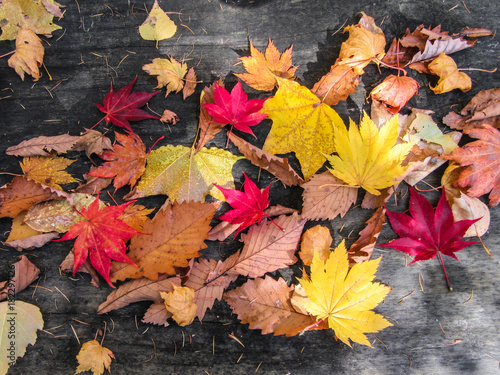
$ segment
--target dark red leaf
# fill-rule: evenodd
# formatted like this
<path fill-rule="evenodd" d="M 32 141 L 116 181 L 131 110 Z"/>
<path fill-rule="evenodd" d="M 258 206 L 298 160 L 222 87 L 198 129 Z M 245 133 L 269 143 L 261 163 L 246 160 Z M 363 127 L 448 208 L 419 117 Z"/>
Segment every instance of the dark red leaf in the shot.
<path fill-rule="evenodd" d="M 102 112 L 106 114 L 104 118 L 107 124 L 110 122 L 117 126 L 126 128 L 127 130 L 132 131 L 129 121 L 137 121 L 151 118 L 158 119 L 158 117 L 150 114 L 140 109 L 139 108 L 145 105 L 158 91 L 151 93 L 139 92 L 131 94 L 132 88 L 137 78 L 137 76 L 130 84 L 122 88 L 115 93 L 111 84 L 110 92 L 104 97 L 103 105 L 97 104 L 96 105 Z"/>

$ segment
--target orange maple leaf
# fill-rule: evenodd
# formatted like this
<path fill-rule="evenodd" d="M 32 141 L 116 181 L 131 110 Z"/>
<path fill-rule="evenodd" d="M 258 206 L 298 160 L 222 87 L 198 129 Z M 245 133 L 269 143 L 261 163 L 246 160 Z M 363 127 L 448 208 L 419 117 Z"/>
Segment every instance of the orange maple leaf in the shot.
<path fill-rule="evenodd" d="M 104 278 L 110 286 L 114 288 L 109 275 L 110 271 L 111 259 L 120 262 L 125 262 L 135 265 L 133 261 L 126 256 L 126 247 L 125 242 L 140 232 L 129 226 L 117 218 L 132 201 L 118 206 L 109 206 L 99 209 L 99 200 L 97 196 L 88 208 L 83 207 L 80 213 L 85 219 L 74 224 L 70 229 L 63 237 L 55 241 L 62 241 L 77 238 L 74 245 L 74 263 L 73 274 L 74 276 L 90 254 L 90 261 L 92 265 Z"/>
<path fill-rule="evenodd" d="M 251 56 L 239 57 L 248 73 L 234 74 L 239 78 L 256 90 L 269 91 L 273 89 L 277 84 L 276 77 L 293 80 L 298 66 L 292 67 L 292 46 L 286 50 L 281 54 L 270 38 L 264 54 L 254 47 L 250 40 L 250 50 Z"/>

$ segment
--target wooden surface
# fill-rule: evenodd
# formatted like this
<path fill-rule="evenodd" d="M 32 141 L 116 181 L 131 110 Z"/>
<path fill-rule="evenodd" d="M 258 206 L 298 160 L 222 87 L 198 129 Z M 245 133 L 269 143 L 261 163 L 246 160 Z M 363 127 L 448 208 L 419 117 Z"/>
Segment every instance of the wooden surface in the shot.
<path fill-rule="evenodd" d="M 103 316 L 96 315 L 97 306 L 104 301 L 111 289 L 105 285 L 100 289 L 92 287 L 86 274 L 75 279 L 59 274 L 58 267 L 70 249 L 71 243 L 52 243 L 38 250 L 24 252 L 42 271 L 38 286 L 52 290 L 28 288 L 16 298 L 40 306 L 47 329 L 55 336 L 39 331 L 37 342 L 8 374 L 72 374 L 77 366 L 76 355 L 80 348 L 71 327 L 82 342 L 93 339 L 97 329 L 104 329 L 104 321 L 113 331 L 106 334 L 104 345 L 116 353 L 111 368 L 113 374 L 163 373 L 168 374 L 331 374 L 336 373 L 381 374 L 498 374 L 500 355 L 500 297 L 498 275 L 500 210 L 493 209 L 490 231 L 482 238 L 495 256 L 489 258 L 479 244 L 459 252 L 460 261 L 444 260 L 455 290 L 448 292 L 438 260 L 433 260 L 405 268 L 405 255 L 391 249 L 375 250 L 374 257 L 384 256 L 376 278 L 394 289 L 377 311 L 389 317 L 396 324 L 376 335 L 370 335 L 374 349 L 357 345 L 352 349 L 335 341 L 333 331 L 311 332 L 293 338 L 265 336 L 242 325 L 224 302 L 218 302 L 203 320 L 183 328 L 173 325 L 167 328 L 145 325 L 139 321 L 150 303 L 137 303 Z M 57 23 L 64 28 L 47 41 L 45 63 L 53 79 L 49 80 L 46 73 L 35 85 L 29 77 L 23 83 L 3 58 L 0 62 L 0 97 L 1 124 L 0 172 L 21 173 L 17 158 L 5 155 L 5 149 L 23 140 L 42 135 L 78 134 L 99 120 L 102 115 L 92 103 L 101 103 L 112 81 L 118 89 L 138 76 L 135 91 L 153 91 L 157 78 L 147 76 L 140 68 L 156 57 L 187 58 L 189 66 L 195 66 L 200 80 L 196 93 L 183 102 L 180 95 L 155 96 L 149 106 L 159 112 L 168 107 L 180 116 L 181 122 L 170 130 L 155 120 L 142 121 L 133 127 L 149 148 L 161 134 L 167 137 L 159 145 L 174 144 L 191 145 L 196 134 L 199 97 L 202 87 L 220 76 L 231 86 L 236 82 L 232 72 L 243 72 L 236 58 L 248 54 L 249 38 L 261 51 L 271 37 L 281 51 L 293 43 L 299 81 L 309 88 L 325 73 L 336 58 L 343 40 L 342 26 L 357 23 L 357 12 L 365 12 L 381 24 L 388 42 L 421 24 L 428 26 L 442 24 L 445 31 L 458 32 L 465 26 L 495 29 L 498 25 L 499 6 L 497 1 L 479 0 L 466 2 L 468 11 L 459 0 L 375 0 L 371 1 L 279 0 L 261 1 L 247 7 L 213 0 L 158 1 L 165 10 L 182 13 L 170 15 L 180 27 L 174 37 L 156 45 L 140 38 L 137 28 L 145 18 L 142 0 L 82 0 L 59 0 L 67 9 L 64 18 Z M 418 96 L 410 101 L 410 106 L 434 110 L 439 121 L 455 103 L 458 110 L 479 91 L 500 86 L 500 75 L 470 71 L 474 86 L 470 92 L 435 95 L 428 89 L 428 75 L 409 73 L 422 84 Z M 461 68 L 495 69 L 499 64 L 500 39 L 488 37 L 478 41 L 474 47 L 453 55 Z M 343 217 L 322 224 L 331 227 L 336 245 L 353 230 L 354 237 L 372 212 L 356 208 Z M 272 202 L 300 209 L 300 187 L 283 190 L 282 185 L 274 184 L 271 193 Z M 0 280 L 7 278 L 9 264 L 15 262 L 20 252 L 3 246 L 0 250 Z M 358 91 L 358 98 L 365 96 L 382 79 L 374 66 L 370 66 Z M 355 100 L 349 99 L 334 108 L 345 118 L 359 119 L 360 111 Z M 242 181 L 242 168 L 256 178 L 259 169 L 242 162 L 233 170 L 238 187 Z M 78 178 L 91 166 L 84 156 L 75 154 L 79 161 L 69 169 Z M 0 219 L 1 241 L 6 239 L 11 220 Z M 144 205 L 159 207 L 165 197 L 154 197 L 141 200 Z M 14 49 L 13 41 L 0 43 L 0 55 Z M 383 243 L 394 236 L 387 224 L 379 240 Z M 267 123 L 257 131 L 261 145 L 271 124 Z M 217 256 L 218 244 L 210 243 L 205 255 Z M 442 168 L 426 180 L 436 187 Z M 262 187 L 271 181 L 271 176 L 263 172 L 260 183 Z M 0 175 L 0 186 L 10 181 L 11 175 Z M 226 138 L 216 137 L 214 144 L 223 148 Z M 408 207 L 404 198 L 396 208 L 401 211 Z M 439 194 L 428 192 L 427 197 L 436 202 Z M 420 288 L 418 274 L 424 277 L 424 293 Z M 266 96 L 247 89 L 252 97 Z M 244 346 L 231 338 L 233 333 Z"/>

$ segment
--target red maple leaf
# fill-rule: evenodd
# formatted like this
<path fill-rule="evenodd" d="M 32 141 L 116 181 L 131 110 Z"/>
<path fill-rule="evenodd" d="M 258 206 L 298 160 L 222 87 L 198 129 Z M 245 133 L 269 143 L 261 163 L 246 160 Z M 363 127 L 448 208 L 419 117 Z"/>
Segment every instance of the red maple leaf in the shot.
<path fill-rule="evenodd" d="M 143 106 L 155 95 L 160 91 L 149 93 L 143 92 L 131 93 L 132 88 L 137 78 L 137 76 L 130 84 L 122 88 L 115 93 L 112 84 L 109 92 L 105 97 L 103 101 L 103 105 L 96 104 L 100 111 L 106 114 L 105 117 L 98 122 L 99 123 L 104 119 L 107 125 L 111 121 L 115 126 L 123 127 L 132 132 L 129 121 L 137 121 L 151 118 L 158 119 L 158 117 L 150 114 L 138 108 Z"/>
<path fill-rule="evenodd" d="M 219 85 L 215 81 L 214 99 L 214 103 L 203 104 L 209 115 L 213 117 L 215 122 L 226 125 L 229 124 L 237 129 L 255 136 L 250 127 L 256 125 L 262 121 L 268 115 L 259 112 L 267 99 L 254 99 L 247 101 L 247 97 L 239 81 L 230 93 L 223 87 Z"/>
<path fill-rule="evenodd" d="M 463 220 L 455 222 L 453 213 L 447 200 L 444 188 L 442 190 L 442 194 L 435 211 L 429 201 L 410 186 L 410 205 L 409 209 L 411 216 L 401 213 L 387 212 L 392 228 L 400 237 L 386 244 L 377 245 L 383 247 L 390 247 L 416 257 L 410 264 L 416 262 L 434 258 L 438 255 L 441 262 L 448 286 L 451 290 L 441 254 L 446 255 L 458 260 L 454 253 L 476 243 L 461 240 L 468 228 L 481 218 L 473 220 Z"/>
<path fill-rule="evenodd" d="M 104 277 L 110 286 L 114 288 L 109 276 L 111 260 L 121 262 L 125 262 L 135 265 L 134 262 L 125 255 L 126 249 L 125 241 L 129 240 L 133 236 L 141 233 L 117 218 L 132 201 L 116 206 L 109 206 L 99 209 L 99 193 L 95 200 L 90 204 L 88 208 L 82 208 L 80 214 L 86 219 L 75 223 L 63 237 L 55 241 L 62 241 L 77 238 L 74 245 L 74 261 L 73 274 L 74 276 L 90 254 L 90 264 Z"/>
<path fill-rule="evenodd" d="M 236 232 L 235 236 L 241 231 L 256 222 L 260 223 L 264 215 L 270 219 L 274 223 L 264 211 L 269 205 L 269 191 L 270 185 L 261 191 L 251 179 L 243 172 L 245 179 L 243 192 L 235 189 L 226 189 L 214 184 L 223 194 L 229 204 L 234 209 L 217 218 L 218 219 L 234 224 L 240 224 Z"/>

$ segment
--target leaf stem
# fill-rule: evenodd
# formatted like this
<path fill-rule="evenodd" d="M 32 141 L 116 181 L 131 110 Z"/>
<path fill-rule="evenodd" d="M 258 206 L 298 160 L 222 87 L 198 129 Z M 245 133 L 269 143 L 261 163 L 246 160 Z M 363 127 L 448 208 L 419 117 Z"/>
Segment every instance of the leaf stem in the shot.
<path fill-rule="evenodd" d="M 460 68 L 459 71 L 477 71 L 489 73 L 493 73 L 497 71 L 497 68 L 493 69 L 494 70 L 490 70 L 475 68 Z"/>
<path fill-rule="evenodd" d="M 438 251 L 439 259 L 440 262 L 442 266 L 444 274 L 448 289 L 451 291 L 453 290 L 450 284 L 447 273 L 445 267 L 444 262 L 442 257 L 441 252 Z"/>
<path fill-rule="evenodd" d="M 403 72 L 404 76 L 408 75 L 407 74 L 406 70 L 402 68 L 395 66 L 390 65 L 377 58 L 373 58 L 373 62 L 374 61 L 388 68 L 395 69 L 399 71 L 397 72 Z"/>
<path fill-rule="evenodd" d="M 146 154 L 146 155 L 150 155 L 149 154 L 152 150 L 155 145 L 161 140 L 165 138 L 165 136 L 162 136 L 158 138 L 154 143 Z"/>
<path fill-rule="evenodd" d="M 7 53 L 0 56 L 0 58 L 2 58 L 12 54 L 16 52 L 16 50 L 14 50 L 12 51 Z"/>
<path fill-rule="evenodd" d="M 101 123 L 105 118 L 104 116 L 103 118 L 102 118 L 94 125 L 89 129 L 88 128 L 87 133 L 90 129 L 91 130 Z"/>
<path fill-rule="evenodd" d="M 285 232 L 285 229 L 283 228 L 279 225 L 270 217 L 264 212 L 262 213 L 275 225 L 281 230 L 284 232 Z"/>
<path fill-rule="evenodd" d="M 301 331 L 299 335 L 303 335 L 304 333 L 305 332 L 310 330 L 316 327 L 322 323 L 326 318 L 324 318 L 317 321 L 313 324 L 308 326 Z"/>

